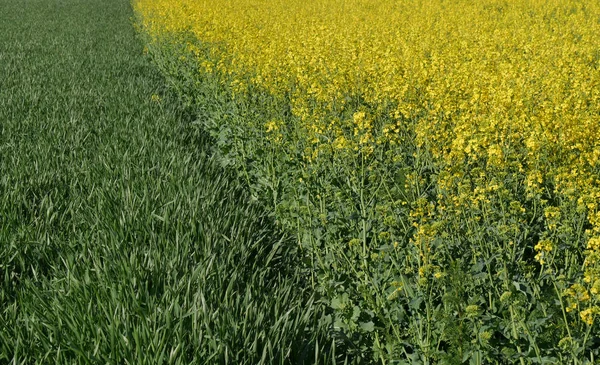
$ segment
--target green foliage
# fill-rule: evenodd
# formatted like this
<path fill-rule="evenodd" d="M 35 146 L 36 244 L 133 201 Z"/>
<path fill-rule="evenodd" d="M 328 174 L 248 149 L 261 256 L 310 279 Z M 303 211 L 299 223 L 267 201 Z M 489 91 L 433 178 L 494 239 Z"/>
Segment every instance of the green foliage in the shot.
<path fill-rule="evenodd" d="M 327 338 L 327 323 L 307 284 L 308 278 L 296 261 L 297 250 L 290 238 L 280 233 L 269 214 L 255 202 L 234 173 L 220 167 L 209 148 L 215 142 L 192 125 L 190 114 L 164 85 L 164 80 L 142 55 L 142 47 L 130 23 L 131 6 L 124 1 L 32 0 L 0 3 L 0 235 L 0 363 L 15 364 L 108 364 L 235 364 L 336 363 L 343 360 Z"/>

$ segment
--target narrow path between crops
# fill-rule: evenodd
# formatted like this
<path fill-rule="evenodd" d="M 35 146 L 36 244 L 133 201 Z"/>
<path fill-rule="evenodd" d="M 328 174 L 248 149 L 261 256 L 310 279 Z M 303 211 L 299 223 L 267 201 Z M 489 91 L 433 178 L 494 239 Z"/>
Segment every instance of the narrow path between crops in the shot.
<path fill-rule="evenodd" d="M 21 364 L 48 363 L 148 364 L 175 363 L 313 363 L 323 356 L 324 330 L 316 322 L 317 315 L 298 270 L 288 241 L 278 234 L 265 212 L 251 202 L 239 182 L 211 161 L 204 136 L 189 127 L 189 116 L 177 107 L 177 100 L 162 86 L 164 82 L 141 52 L 143 48 L 132 27 L 131 8 L 127 0 L 0 0 L 0 363 Z"/>

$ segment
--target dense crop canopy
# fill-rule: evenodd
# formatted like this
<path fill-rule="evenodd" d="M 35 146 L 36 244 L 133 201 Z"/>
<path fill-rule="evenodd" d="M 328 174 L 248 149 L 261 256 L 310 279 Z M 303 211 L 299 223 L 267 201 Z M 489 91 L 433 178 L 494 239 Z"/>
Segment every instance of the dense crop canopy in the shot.
<path fill-rule="evenodd" d="M 504 304 L 511 292 L 524 293 L 517 281 L 539 286 L 526 292 L 544 303 L 534 309 L 548 314 L 551 306 L 563 329 L 544 332 L 547 343 L 563 338 L 562 347 L 585 348 L 600 319 L 600 4 L 596 1 L 546 0 L 453 0 L 330 0 L 322 1 L 278 0 L 136 0 L 143 27 L 157 42 L 167 35 L 180 34 L 202 77 L 216 76 L 223 88 L 242 104 L 257 95 L 269 95 L 272 110 L 284 104 L 290 112 L 261 121 L 248 120 L 244 128 L 259 130 L 267 137 L 262 142 L 245 141 L 248 145 L 264 143 L 275 151 L 298 151 L 297 171 L 286 186 L 303 182 L 300 206 L 306 203 L 307 215 L 321 220 L 317 241 L 330 230 L 327 220 L 351 204 L 339 196 L 354 196 L 361 223 L 331 233 L 339 245 L 361 242 L 363 263 L 358 274 L 348 267 L 346 274 L 368 283 L 382 271 L 397 279 L 407 274 L 418 293 L 423 293 L 426 310 L 406 307 L 409 313 L 429 313 L 442 301 L 447 309 L 456 305 L 454 315 L 472 317 L 478 314 L 446 300 L 458 278 L 451 269 L 485 261 L 486 278 L 461 292 L 481 305 L 499 317 L 511 315 L 512 327 L 507 342 L 516 343 L 520 332 L 538 331 L 510 303 L 502 313 L 495 298 Z M 370 292 L 357 288 L 355 303 L 377 313 L 377 299 L 383 292 L 395 301 L 398 285 L 388 283 L 392 289 Z M 410 257 L 392 269 L 394 259 L 373 268 L 387 241 Z M 402 192 L 392 190 L 391 169 L 406 171 Z M 347 187 L 336 185 L 338 177 L 311 178 L 319 170 L 323 176 L 348 173 Z M 544 357 L 531 334 L 524 341 L 532 345 L 538 358 Z M 389 327 L 383 336 L 405 338 Z M 430 346 L 414 346 L 435 359 Z M 430 343 L 436 335 L 429 332 L 418 340 Z M 336 295 L 353 289 L 331 289 Z M 439 343 L 456 341 L 442 336 Z M 525 350 L 515 344 L 517 353 Z"/>

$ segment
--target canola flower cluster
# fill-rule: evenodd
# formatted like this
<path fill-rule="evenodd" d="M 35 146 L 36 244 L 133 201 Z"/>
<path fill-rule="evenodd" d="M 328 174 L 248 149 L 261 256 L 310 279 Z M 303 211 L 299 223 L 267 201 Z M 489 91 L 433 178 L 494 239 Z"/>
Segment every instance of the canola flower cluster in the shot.
<path fill-rule="evenodd" d="M 555 314 L 563 324 L 560 333 L 547 334 L 584 347 L 600 321 L 600 40 L 600 2 L 580 0 L 486 0 L 478 1 L 408 0 L 404 1 L 340 0 L 312 1 L 288 0 L 134 0 L 142 29 L 156 45 L 177 41 L 184 50 L 181 62 L 192 58 L 198 80 L 215 77 L 234 103 L 262 106 L 267 112 L 235 122 L 243 132 L 244 162 L 252 151 L 271 164 L 260 174 L 272 189 L 276 205 L 283 201 L 308 219 L 298 221 L 313 231 L 312 250 L 323 258 L 337 257 L 329 267 L 355 279 L 358 288 L 348 298 L 367 312 L 342 318 L 347 332 L 371 326 L 352 326 L 352 321 L 375 319 L 383 335 L 405 342 L 398 325 L 369 313 L 398 305 L 395 301 L 411 284 L 423 297 L 426 314 L 447 298 L 458 275 L 452 271 L 457 264 L 464 273 L 484 261 L 480 283 L 464 289 L 463 295 L 475 297 L 479 290 L 487 292 L 475 303 L 452 304 L 461 320 L 468 321 L 502 303 L 512 324 L 507 342 L 516 342 L 532 329 L 517 309 L 520 294 L 527 293 L 541 303 L 538 309 L 548 315 L 547 303 L 561 303 Z M 417 330 L 422 352 L 433 359 L 433 328 Z M 319 246 L 319 241 L 344 247 L 338 256 Z M 474 334 L 482 347 L 490 338 L 487 327 Z M 543 353 L 530 335 L 524 336 L 540 359 Z M 378 281 L 387 282 L 388 289 L 368 289 Z M 359 217 L 344 223 L 340 215 Z M 422 308 L 408 308 L 417 318 Z M 520 277 L 529 289 L 513 283 Z M 339 288 L 328 289 L 331 296 L 341 293 Z M 396 352 L 384 346 L 376 352 Z M 363 335 L 374 341 L 371 332 Z"/>

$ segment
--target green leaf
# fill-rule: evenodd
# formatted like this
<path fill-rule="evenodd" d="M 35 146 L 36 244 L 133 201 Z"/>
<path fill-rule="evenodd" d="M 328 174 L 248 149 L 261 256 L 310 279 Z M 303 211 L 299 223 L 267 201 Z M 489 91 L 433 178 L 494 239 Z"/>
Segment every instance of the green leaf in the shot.
<path fill-rule="evenodd" d="M 330 303 L 331 308 L 335 309 L 339 309 L 343 308 L 343 304 L 340 298 L 338 297 L 331 299 L 331 305 Z"/>
<path fill-rule="evenodd" d="M 360 328 L 367 332 L 372 332 L 374 329 L 374 323 L 371 321 L 367 322 L 361 322 L 360 324 Z"/>

